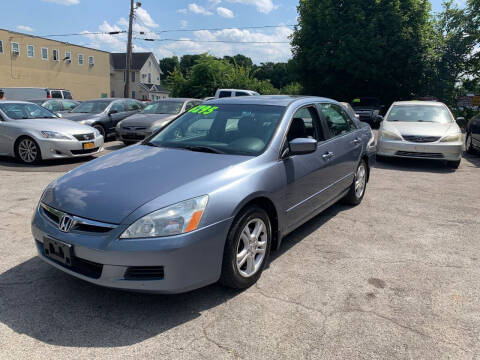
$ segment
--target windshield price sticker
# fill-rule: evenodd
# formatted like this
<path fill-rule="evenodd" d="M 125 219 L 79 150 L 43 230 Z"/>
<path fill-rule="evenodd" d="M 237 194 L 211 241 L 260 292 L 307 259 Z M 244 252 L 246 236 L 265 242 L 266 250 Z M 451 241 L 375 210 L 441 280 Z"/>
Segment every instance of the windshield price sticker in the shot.
<path fill-rule="evenodd" d="M 189 110 L 189 112 L 194 113 L 207 115 L 218 109 L 218 106 L 200 105 Z"/>

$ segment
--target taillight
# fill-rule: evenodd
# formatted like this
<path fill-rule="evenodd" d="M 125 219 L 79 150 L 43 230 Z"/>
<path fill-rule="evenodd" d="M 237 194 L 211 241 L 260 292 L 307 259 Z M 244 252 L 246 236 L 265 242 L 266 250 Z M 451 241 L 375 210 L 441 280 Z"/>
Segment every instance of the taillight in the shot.
<path fill-rule="evenodd" d="M 47 93 L 47 99 L 50 99 L 51 97 L 50 93 L 48 91 Z"/>

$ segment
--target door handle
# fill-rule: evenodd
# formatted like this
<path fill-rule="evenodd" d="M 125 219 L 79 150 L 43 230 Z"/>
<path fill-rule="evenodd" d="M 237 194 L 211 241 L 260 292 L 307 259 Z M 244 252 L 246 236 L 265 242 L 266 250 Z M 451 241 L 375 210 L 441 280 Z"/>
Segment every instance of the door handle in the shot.
<path fill-rule="evenodd" d="M 334 153 L 332 152 L 329 152 L 325 153 L 323 156 L 322 154 L 323 159 L 328 160 L 334 156 Z"/>

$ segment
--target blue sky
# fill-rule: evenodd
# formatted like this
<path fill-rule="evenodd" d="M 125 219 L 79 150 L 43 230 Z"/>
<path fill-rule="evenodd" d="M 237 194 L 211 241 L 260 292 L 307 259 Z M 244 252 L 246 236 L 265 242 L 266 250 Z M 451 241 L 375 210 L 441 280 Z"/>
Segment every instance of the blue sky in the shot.
<path fill-rule="evenodd" d="M 152 51 L 159 57 L 207 52 L 220 56 L 240 53 L 250 56 L 257 63 L 269 61 L 286 61 L 291 55 L 289 45 L 284 43 L 260 44 L 200 43 L 194 40 L 214 40 L 276 42 L 286 42 L 291 31 L 291 27 L 283 26 L 296 23 L 296 6 L 299 0 L 142 0 L 142 5 L 138 12 L 134 30 L 146 32 L 145 37 L 160 39 L 164 38 L 190 40 L 179 42 L 164 41 L 149 42 L 134 40 L 135 51 Z M 130 0 L 23 0 L 7 1 L 3 0 L 0 15 L 0 27 L 41 36 L 53 34 L 126 30 Z M 55 39 L 106 50 L 124 52 L 126 47 L 126 35 L 83 35 L 79 36 L 55 37 Z M 282 27 L 267 29 L 232 29 L 212 31 L 180 32 L 158 33 L 163 30 L 219 28 L 234 27 L 260 26 L 273 25 Z M 432 0 L 432 6 L 435 11 L 440 11 L 442 0 Z M 461 4 L 463 0 L 457 0 Z"/>

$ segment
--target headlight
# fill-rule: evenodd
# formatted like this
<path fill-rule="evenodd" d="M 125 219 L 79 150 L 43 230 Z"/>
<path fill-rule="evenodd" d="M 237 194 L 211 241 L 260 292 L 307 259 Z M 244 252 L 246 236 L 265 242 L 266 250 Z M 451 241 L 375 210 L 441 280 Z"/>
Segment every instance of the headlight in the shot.
<path fill-rule="evenodd" d="M 442 138 L 440 142 L 460 142 L 462 141 L 462 137 L 461 133 L 459 133 L 457 134 L 445 136 L 446 137 Z"/>
<path fill-rule="evenodd" d="M 41 133 L 44 138 L 53 139 L 62 139 L 71 140 L 72 138 L 66 135 L 61 134 L 56 132 L 50 131 L 41 131 Z"/>
<path fill-rule="evenodd" d="M 398 135 L 393 132 L 382 130 L 380 134 L 381 138 L 387 140 L 403 140 L 401 136 Z"/>
<path fill-rule="evenodd" d="M 93 129 L 94 136 L 97 137 L 101 135 L 99 131 L 95 128 L 91 128 Z"/>
<path fill-rule="evenodd" d="M 189 232 L 197 229 L 208 201 L 208 195 L 198 197 L 184 201 L 153 212 L 137 220 L 124 231 L 120 237 L 124 239 L 160 237 L 175 235 Z"/>

